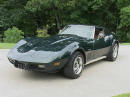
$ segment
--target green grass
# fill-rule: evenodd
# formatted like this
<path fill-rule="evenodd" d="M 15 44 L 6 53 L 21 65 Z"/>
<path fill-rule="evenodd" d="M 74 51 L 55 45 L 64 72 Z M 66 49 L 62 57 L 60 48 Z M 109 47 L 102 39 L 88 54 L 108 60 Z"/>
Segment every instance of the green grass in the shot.
<path fill-rule="evenodd" d="M 16 43 L 0 43 L 0 49 L 8 49 L 12 48 L 15 44 Z"/>
<path fill-rule="evenodd" d="M 118 96 L 112 96 L 115 97 L 130 97 L 130 93 L 125 93 L 127 94 L 116 95 Z"/>
<path fill-rule="evenodd" d="M 130 45 L 130 43 L 120 43 L 123 45 Z"/>

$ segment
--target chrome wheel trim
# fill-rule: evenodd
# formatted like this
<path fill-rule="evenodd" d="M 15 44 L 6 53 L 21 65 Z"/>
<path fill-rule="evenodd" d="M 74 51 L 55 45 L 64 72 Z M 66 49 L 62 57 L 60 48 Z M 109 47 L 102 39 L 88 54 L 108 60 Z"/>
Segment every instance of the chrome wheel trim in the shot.
<path fill-rule="evenodd" d="M 74 61 L 73 68 L 74 73 L 76 74 L 80 74 L 82 70 L 83 66 L 83 60 L 81 56 L 77 56 Z"/>
<path fill-rule="evenodd" d="M 113 49 L 113 57 L 116 58 L 118 53 L 118 45 L 116 43 Z"/>

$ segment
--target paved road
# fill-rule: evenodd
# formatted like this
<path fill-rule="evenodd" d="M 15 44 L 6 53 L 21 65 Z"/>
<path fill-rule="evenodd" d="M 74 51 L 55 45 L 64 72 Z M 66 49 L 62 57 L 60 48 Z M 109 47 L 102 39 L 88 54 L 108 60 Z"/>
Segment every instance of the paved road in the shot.
<path fill-rule="evenodd" d="M 0 50 L 0 97 L 110 97 L 121 93 L 130 92 L 130 46 L 122 46 L 120 47 L 119 56 L 116 62 L 111 62 L 103 60 L 94 63 L 87 66 L 79 79 L 75 80 L 68 79 L 59 74 L 50 74 L 34 72 L 29 72 L 16 69 L 9 63 L 6 57 L 8 50 Z"/>

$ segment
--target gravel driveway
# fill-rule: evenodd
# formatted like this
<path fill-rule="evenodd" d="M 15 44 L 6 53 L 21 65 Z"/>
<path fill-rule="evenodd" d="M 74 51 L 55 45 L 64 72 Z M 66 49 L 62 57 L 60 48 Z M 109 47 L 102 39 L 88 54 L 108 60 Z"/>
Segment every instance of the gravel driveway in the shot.
<path fill-rule="evenodd" d="M 111 62 L 103 60 L 87 65 L 81 76 L 79 79 L 74 80 L 65 78 L 60 74 L 51 74 L 35 72 L 29 72 L 14 68 L 12 64 L 9 63 L 6 57 L 7 54 L 9 50 L 0 50 L 0 97 L 109 97 L 122 93 L 130 92 L 130 46 L 120 46 L 119 56 L 117 60 L 115 62 Z"/>

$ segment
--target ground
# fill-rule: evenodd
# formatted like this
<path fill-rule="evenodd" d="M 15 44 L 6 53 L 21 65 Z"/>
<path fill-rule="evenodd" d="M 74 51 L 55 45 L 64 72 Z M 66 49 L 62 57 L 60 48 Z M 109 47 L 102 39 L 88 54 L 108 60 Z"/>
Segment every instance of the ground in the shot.
<path fill-rule="evenodd" d="M 6 56 L 9 50 L 1 49 L 0 52 L 0 97 L 109 97 L 124 93 L 126 93 L 130 92 L 130 45 L 122 45 L 120 47 L 118 59 L 114 62 L 111 62 L 103 60 L 90 64 L 86 66 L 80 78 L 75 80 L 69 79 L 65 77 L 64 77 L 60 74 L 51 74 L 35 72 L 29 72 L 14 68 L 12 64 L 8 62 L 7 58 Z"/>

